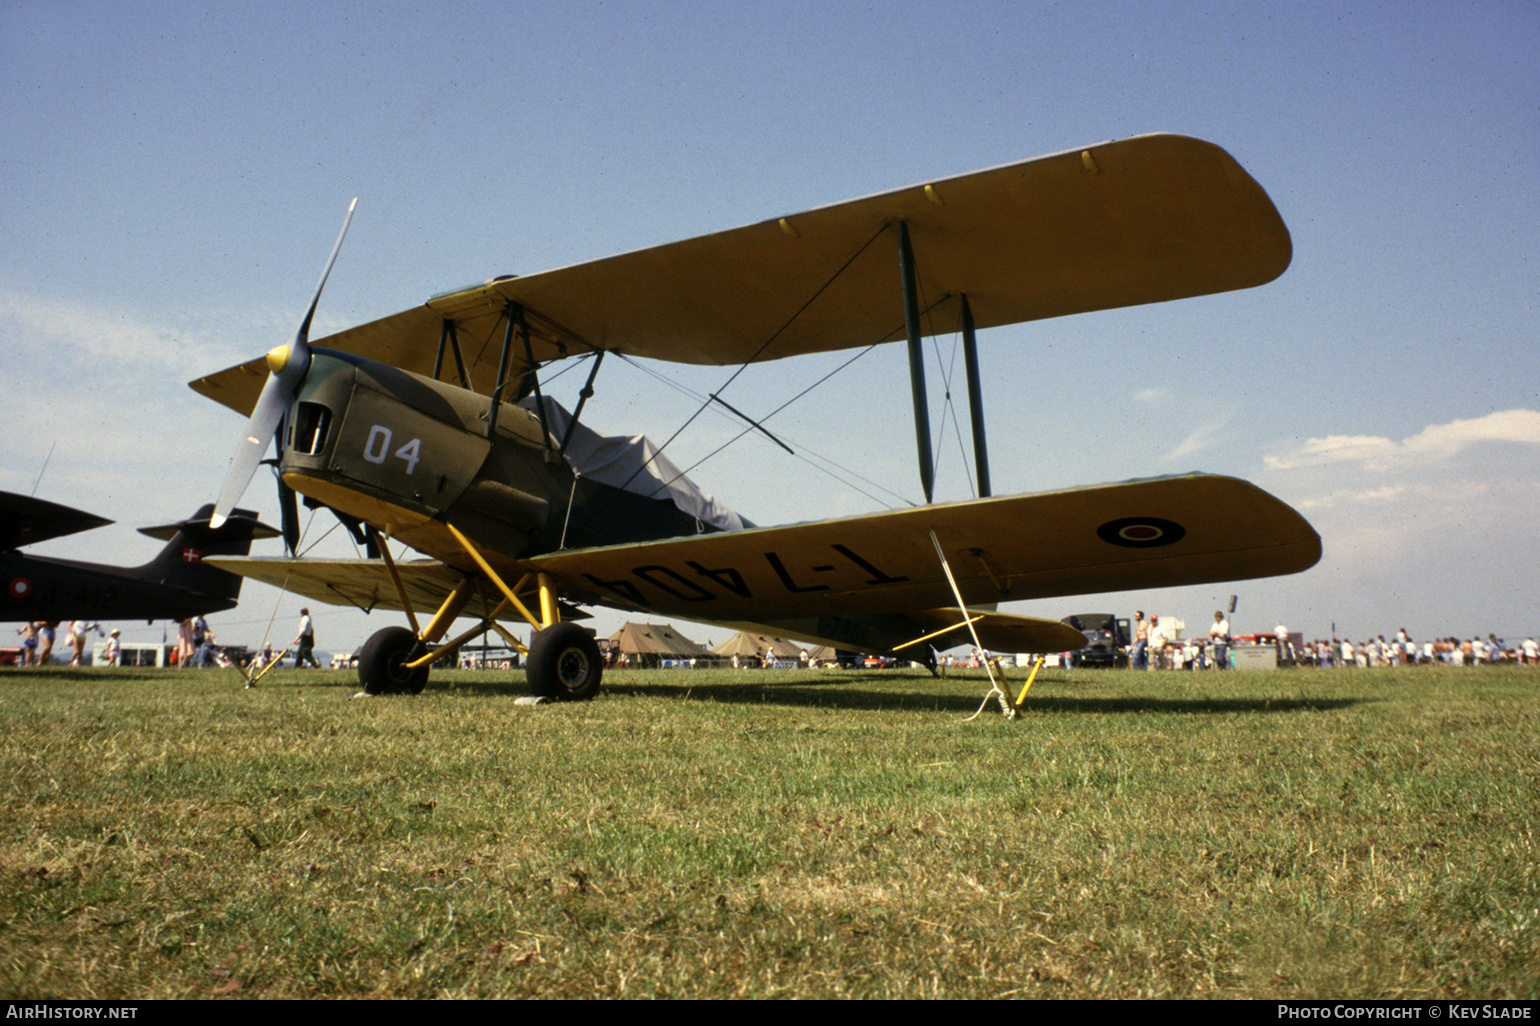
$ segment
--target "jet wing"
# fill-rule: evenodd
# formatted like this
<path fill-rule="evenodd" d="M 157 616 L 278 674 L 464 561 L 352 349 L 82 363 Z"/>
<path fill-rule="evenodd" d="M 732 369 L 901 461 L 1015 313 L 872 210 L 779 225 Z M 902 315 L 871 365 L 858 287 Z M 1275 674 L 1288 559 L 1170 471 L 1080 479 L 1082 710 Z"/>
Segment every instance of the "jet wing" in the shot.
<path fill-rule="evenodd" d="M 6 551 L 52 539 L 108 525 L 113 521 L 80 510 L 16 493 L 0 492 L 0 551 Z"/>
<path fill-rule="evenodd" d="M 473 387 L 489 392 L 497 372 L 509 302 L 523 306 L 536 363 L 599 349 L 688 364 L 731 364 L 862 346 L 902 338 L 904 319 L 899 283 L 896 224 L 909 225 L 927 336 L 958 331 L 963 293 L 980 328 L 1258 286 L 1280 275 L 1292 259 L 1289 232 L 1264 190 L 1221 147 L 1178 135 L 1157 134 L 1124 139 L 910 187 L 712 234 L 527 276 L 498 278 L 313 343 L 431 375 L 446 321 L 452 321 Z M 191 382 L 192 389 L 248 415 L 268 373 L 261 358 Z M 443 376 L 455 375 L 453 360 L 445 357 Z M 525 363 L 515 345 L 516 374 Z"/>
<path fill-rule="evenodd" d="M 515 562 L 520 569 L 546 573 L 559 582 L 564 598 L 696 620 L 782 624 L 828 617 L 917 613 L 956 606 L 929 535 L 934 530 L 969 606 L 1025 599 L 1225 581 L 1301 572 L 1318 562 L 1321 539 L 1297 511 L 1247 481 L 1200 474 L 927 506 L 835 520 L 549 554 Z"/>

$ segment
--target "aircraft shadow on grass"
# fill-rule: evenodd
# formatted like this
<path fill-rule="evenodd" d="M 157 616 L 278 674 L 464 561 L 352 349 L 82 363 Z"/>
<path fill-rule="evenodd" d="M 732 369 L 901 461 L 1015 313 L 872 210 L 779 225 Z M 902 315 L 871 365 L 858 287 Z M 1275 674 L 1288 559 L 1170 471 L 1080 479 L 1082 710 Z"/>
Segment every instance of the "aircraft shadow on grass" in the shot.
<path fill-rule="evenodd" d="M 860 674 L 832 674 L 815 679 L 795 681 L 674 684 L 633 683 L 612 679 L 605 689 L 614 696 L 655 697 L 681 701 L 826 708 L 931 711 L 940 710 L 974 711 L 982 701 L 989 683 L 983 678 L 950 678 L 951 693 L 893 691 L 882 686 L 884 679 Z M 1344 698 L 1273 697 L 1269 698 L 1094 696 L 1029 696 L 1021 709 L 1027 715 L 1119 713 L 1184 714 L 1281 713 L 1321 711 L 1355 706 L 1370 699 Z M 489 681 L 462 681 L 446 685 L 462 694 L 506 695 L 510 686 L 520 685 Z M 1006 681 L 1006 687 L 1014 694 L 1022 681 Z"/>
<path fill-rule="evenodd" d="M 841 673 L 800 680 L 666 685 L 612 681 L 606 690 L 615 696 L 656 697 L 680 701 L 886 711 L 971 711 L 977 709 L 988 685 L 983 678 L 949 678 L 955 693 L 898 692 L 879 687 L 885 679 L 864 674 Z M 1021 711 L 1028 715 L 1071 714 L 1207 714 L 1319 712 L 1356 706 L 1373 699 L 1288 697 L 1252 698 L 1029 695 Z M 51 683 L 106 683 L 115 678 L 101 669 L 52 667 L 46 670 L 15 668 L 4 675 L 10 679 L 46 676 Z M 493 680 L 449 681 L 429 689 L 467 696 L 507 697 L 511 690 L 524 691 L 523 682 Z M 315 687 L 317 682 L 280 679 L 262 683 L 264 688 Z M 1020 680 L 1005 682 L 1012 693 L 1020 687 Z M 212 676 L 198 675 L 197 680 L 212 680 Z M 352 679 L 338 680 L 351 687 Z"/>

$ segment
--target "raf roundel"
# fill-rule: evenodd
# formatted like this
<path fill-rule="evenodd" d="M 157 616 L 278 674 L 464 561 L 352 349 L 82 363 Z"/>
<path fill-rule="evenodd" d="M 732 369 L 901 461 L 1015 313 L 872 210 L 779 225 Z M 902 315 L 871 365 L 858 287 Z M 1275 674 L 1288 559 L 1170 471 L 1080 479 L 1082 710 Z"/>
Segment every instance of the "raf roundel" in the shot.
<path fill-rule="evenodd" d="M 1097 530 L 1098 537 L 1110 544 L 1134 548 L 1152 548 L 1174 544 L 1185 536 L 1185 527 L 1175 522 L 1155 517 L 1130 517 L 1110 521 L 1101 525 Z"/>
<path fill-rule="evenodd" d="M 23 599 L 27 597 L 31 590 L 30 582 L 26 578 L 18 577 L 11 580 L 8 585 L 7 590 L 8 594 L 14 599 Z"/>

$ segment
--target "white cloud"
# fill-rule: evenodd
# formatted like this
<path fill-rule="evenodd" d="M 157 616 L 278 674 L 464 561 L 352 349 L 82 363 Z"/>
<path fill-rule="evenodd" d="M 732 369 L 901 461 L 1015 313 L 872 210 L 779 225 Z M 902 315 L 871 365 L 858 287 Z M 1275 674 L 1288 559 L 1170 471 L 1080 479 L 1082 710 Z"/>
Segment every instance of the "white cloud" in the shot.
<path fill-rule="evenodd" d="M 1372 470 L 1380 471 L 1449 459 L 1480 443 L 1505 442 L 1540 446 L 1540 411 L 1515 409 L 1492 413 L 1483 417 L 1432 425 L 1400 442 L 1381 436 L 1330 435 L 1323 438 L 1311 438 L 1300 448 L 1283 454 L 1264 456 L 1264 462 L 1268 470 L 1288 470 L 1338 463 L 1356 463 Z"/>
<path fill-rule="evenodd" d="M 1163 462 L 1173 462 L 1210 448 L 1218 441 L 1219 433 L 1229 424 L 1233 417 L 1233 413 L 1225 412 L 1215 416 L 1197 427 L 1173 449 L 1161 458 Z"/>
<path fill-rule="evenodd" d="M 6 333 L 21 343 L 32 342 L 40 352 L 61 345 L 80 352 L 69 354 L 72 359 L 107 360 L 117 364 L 183 369 L 198 350 L 196 342 L 185 334 L 160 326 L 145 323 L 131 316 L 64 301 L 42 299 L 0 290 L 0 322 Z"/>
<path fill-rule="evenodd" d="M 1313 499 L 1299 501 L 1296 505 L 1300 510 L 1333 509 L 1343 506 L 1351 506 L 1369 503 L 1383 503 L 1400 498 L 1406 491 L 1406 486 L 1386 486 L 1378 488 L 1363 490 L 1343 490 Z"/>
<path fill-rule="evenodd" d="M 1142 389 L 1136 392 L 1134 396 L 1136 401 L 1149 405 L 1158 405 L 1169 399 L 1171 393 L 1169 388 L 1162 386 Z"/>
<path fill-rule="evenodd" d="M 1407 452 L 1442 458 L 1454 455 L 1473 444 L 1489 441 L 1512 442 L 1540 446 L 1540 411 L 1516 409 L 1493 413 L 1484 417 L 1468 420 L 1456 420 L 1444 425 L 1434 425 L 1405 440 L 1403 446 Z"/>

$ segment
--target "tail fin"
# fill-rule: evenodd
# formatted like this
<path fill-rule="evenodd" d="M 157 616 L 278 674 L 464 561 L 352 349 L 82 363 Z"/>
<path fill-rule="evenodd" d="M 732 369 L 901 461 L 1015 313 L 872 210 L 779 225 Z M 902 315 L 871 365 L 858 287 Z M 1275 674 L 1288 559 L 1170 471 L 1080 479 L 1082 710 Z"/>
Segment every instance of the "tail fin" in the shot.
<path fill-rule="evenodd" d="M 155 558 L 132 572 L 137 578 L 188 590 L 208 597 L 211 601 L 208 611 L 233 607 L 238 599 L 243 577 L 203 564 L 203 557 L 217 555 L 248 555 L 253 539 L 277 537 L 280 532 L 260 522 L 253 511 L 236 509 L 218 529 L 208 527 L 214 505 L 206 503 L 189 519 L 179 523 L 139 529 L 140 533 L 169 542 Z"/>

